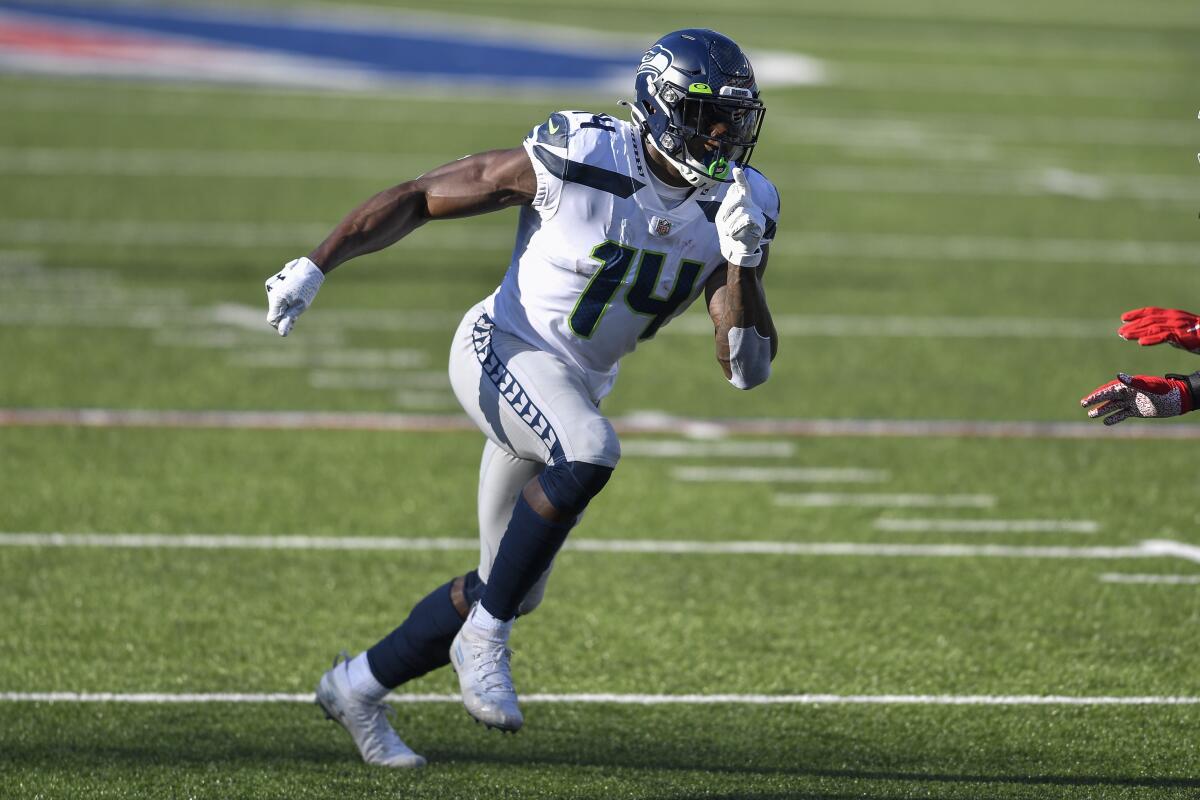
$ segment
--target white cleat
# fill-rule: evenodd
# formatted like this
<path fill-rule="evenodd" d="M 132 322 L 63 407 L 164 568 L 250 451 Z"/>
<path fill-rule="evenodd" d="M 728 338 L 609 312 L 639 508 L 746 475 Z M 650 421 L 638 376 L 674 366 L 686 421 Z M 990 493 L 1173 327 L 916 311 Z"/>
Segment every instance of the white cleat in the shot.
<path fill-rule="evenodd" d="M 329 718 L 341 724 L 352 737 L 366 763 L 396 768 L 415 768 L 426 765 L 426 759 L 415 753 L 400 739 L 387 718 L 393 709 L 383 703 L 374 703 L 360 699 L 351 692 L 347 666 L 349 658 L 343 652 L 341 664 L 336 658 L 333 667 L 321 677 L 316 692 L 316 701 Z"/>
<path fill-rule="evenodd" d="M 464 704 L 469 715 L 489 728 L 496 728 L 508 732 L 516 732 L 523 725 L 523 716 L 519 708 L 517 695 L 512 683 L 509 660 L 512 653 L 506 646 L 506 637 L 494 638 L 467 621 L 463 625 L 450 646 L 451 663 L 458 676 Z"/>

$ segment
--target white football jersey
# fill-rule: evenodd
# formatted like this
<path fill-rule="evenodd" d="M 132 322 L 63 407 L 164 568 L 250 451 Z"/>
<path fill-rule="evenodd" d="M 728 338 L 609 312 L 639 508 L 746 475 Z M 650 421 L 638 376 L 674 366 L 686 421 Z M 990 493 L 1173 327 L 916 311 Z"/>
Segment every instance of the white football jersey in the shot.
<path fill-rule="evenodd" d="M 618 360 L 685 310 L 701 293 L 712 271 L 725 268 L 713 219 L 731 183 L 696 191 L 679 206 L 667 210 L 650 182 L 643 141 L 630 122 L 584 112 L 566 111 L 554 114 L 523 141 L 537 176 L 537 193 L 531 205 L 522 207 L 514 252 L 503 282 L 484 305 L 498 327 L 580 368 L 596 401 L 608 393 L 616 379 Z M 747 168 L 752 197 L 768 217 L 763 243 L 773 239 L 780 206 L 778 191 L 760 172 Z"/>

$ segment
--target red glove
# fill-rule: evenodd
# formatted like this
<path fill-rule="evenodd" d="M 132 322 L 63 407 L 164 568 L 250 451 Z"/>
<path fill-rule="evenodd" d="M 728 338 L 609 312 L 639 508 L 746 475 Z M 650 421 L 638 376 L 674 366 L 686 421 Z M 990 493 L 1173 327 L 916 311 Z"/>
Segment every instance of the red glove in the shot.
<path fill-rule="evenodd" d="M 1176 347 L 1200 354 L 1200 317 L 1185 311 L 1152 307 L 1146 307 L 1125 312 L 1122 316 L 1123 325 L 1119 328 L 1118 333 L 1122 338 L 1129 340 L 1137 340 L 1140 345 L 1148 346 L 1167 342 Z"/>
<path fill-rule="evenodd" d="M 1181 415 L 1193 410 L 1193 398 L 1189 383 L 1176 377 L 1134 376 L 1119 372 L 1118 379 L 1100 387 L 1080 400 L 1082 406 L 1089 409 L 1087 413 L 1089 418 L 1103 417 L 1104 425 L 1114 425 L 1129 417 L 1168 417 Z"/>

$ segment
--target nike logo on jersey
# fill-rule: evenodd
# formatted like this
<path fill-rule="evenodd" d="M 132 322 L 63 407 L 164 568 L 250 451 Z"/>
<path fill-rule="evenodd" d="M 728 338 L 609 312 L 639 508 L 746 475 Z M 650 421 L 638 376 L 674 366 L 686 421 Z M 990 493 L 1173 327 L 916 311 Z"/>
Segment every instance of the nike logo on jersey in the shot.
<path fill-rule="evenodd" d="M 566 117 L 558 112 L 550 116 L 548 121 L 539 126 L 536 131 L 536 140 L 541 143 L 561 148 L 568 146 L 569 132 L 569 123 Z"/>

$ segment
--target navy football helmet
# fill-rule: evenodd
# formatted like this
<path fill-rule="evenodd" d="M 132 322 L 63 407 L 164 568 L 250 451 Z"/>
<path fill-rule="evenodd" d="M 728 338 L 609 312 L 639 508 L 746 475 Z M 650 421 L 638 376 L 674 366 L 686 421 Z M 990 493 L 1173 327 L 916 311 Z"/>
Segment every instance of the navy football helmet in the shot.
<path fill-rule="evenodd" d="M 694 187 L 705 188 L 731 180 L 731 162 L 747 165 L 757 140 L 765 112 L 748 58 L 736 43 L 720 33 L 705 29 L 685 29 L 662 36 L 644 55 L 635 77 L 636 101 L 630 106 L 633 119 L 653 147 L 667 158 Z"/>

